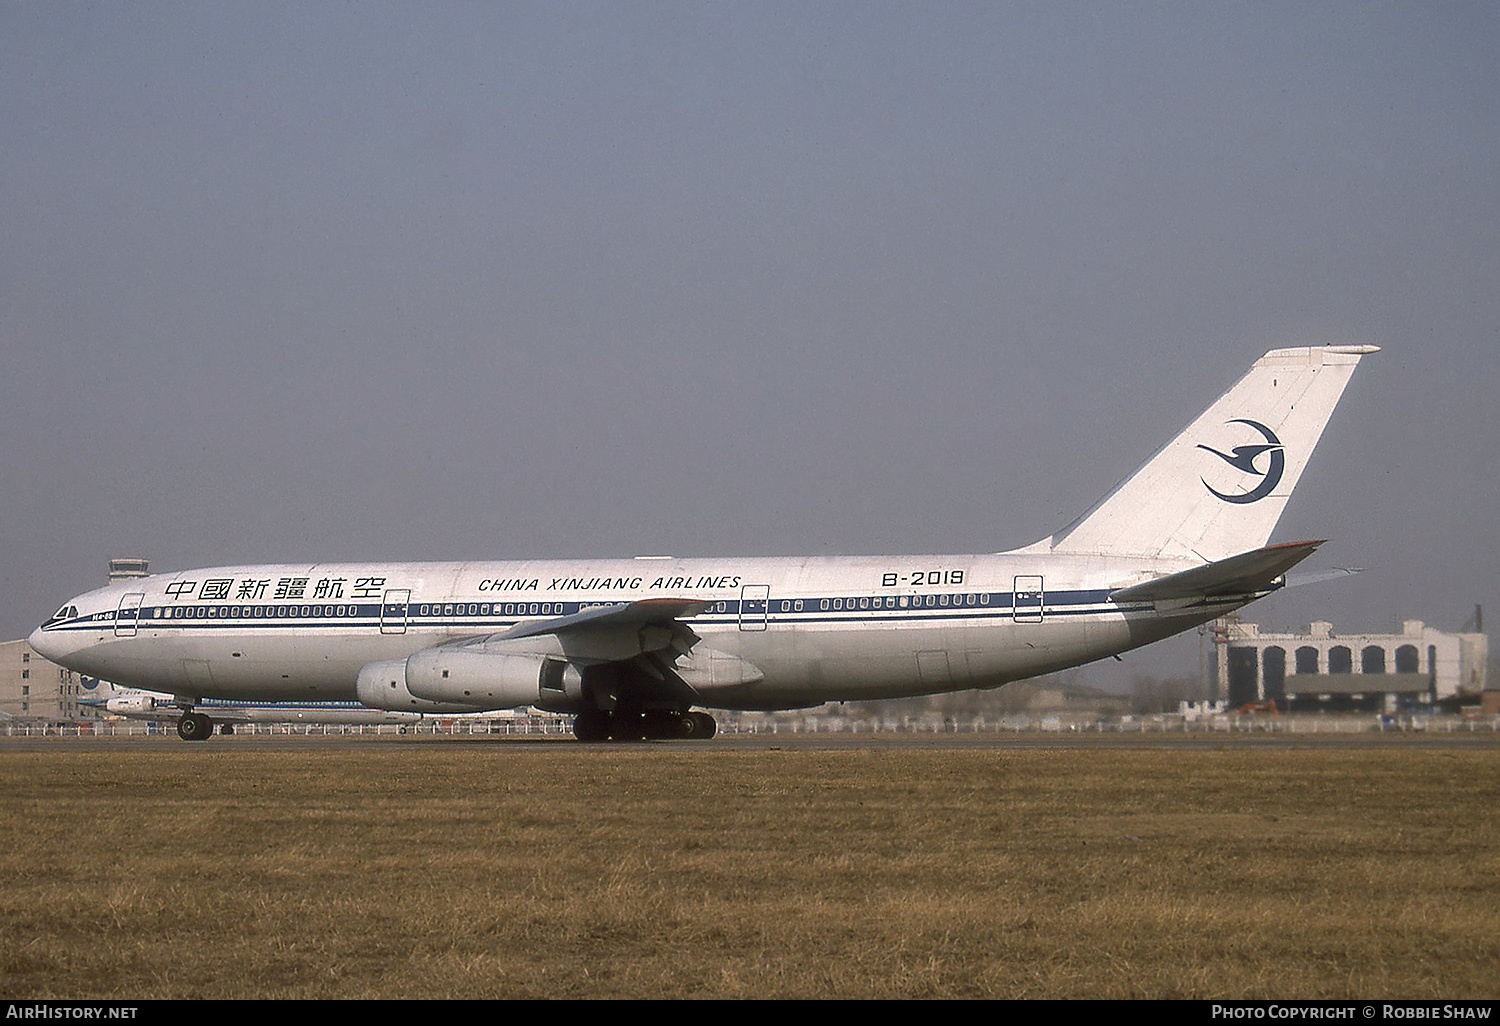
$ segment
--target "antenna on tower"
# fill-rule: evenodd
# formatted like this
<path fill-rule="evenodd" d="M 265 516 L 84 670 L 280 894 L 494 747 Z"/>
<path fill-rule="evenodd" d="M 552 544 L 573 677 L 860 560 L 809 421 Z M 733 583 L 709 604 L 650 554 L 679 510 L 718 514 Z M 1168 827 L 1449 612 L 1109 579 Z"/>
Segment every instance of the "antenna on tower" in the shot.
<path fill-rule="evenodd" d="M 1484 633 L 1482 606 L 1477 603 L 1474 608 L 1474 613 L 1465 623 L 1459 631 L 1464 632 Z"/>

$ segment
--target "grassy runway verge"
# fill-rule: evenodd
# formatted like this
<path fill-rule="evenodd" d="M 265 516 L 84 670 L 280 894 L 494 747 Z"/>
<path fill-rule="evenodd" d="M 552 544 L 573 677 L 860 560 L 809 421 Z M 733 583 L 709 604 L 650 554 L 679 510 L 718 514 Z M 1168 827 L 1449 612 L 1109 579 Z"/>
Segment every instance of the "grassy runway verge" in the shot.
<path fill-rule="evenodd" d="M 1500 763 L 1495 752 L 1388 748 L 729 751 L 666 745 L 584 747 L 431 741 L 297 752 L 216 746 L 0 751 L 0 997 L 877 997 L 1495 997 L 1500 990 Z"/>

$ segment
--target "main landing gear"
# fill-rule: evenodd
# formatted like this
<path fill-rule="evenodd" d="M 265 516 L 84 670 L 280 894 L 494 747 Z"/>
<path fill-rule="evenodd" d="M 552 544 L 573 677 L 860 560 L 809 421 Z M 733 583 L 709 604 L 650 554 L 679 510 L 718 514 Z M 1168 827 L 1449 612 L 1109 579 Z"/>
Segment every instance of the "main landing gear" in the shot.
<path fill-rule="evenodd" d="M 182 740 L 193 741 L 203 741 L 212 736 L 214 729 L 214 722 L 208 715 L 189 711 L 185 711 L 177 723 L 177 732 Z"/>
<path fill-rule="evenodd" d="M 606 741 L 704 739 L 712 737 L 716 732 L 716 721 L 709 714 L 701 712 L 676 712 L 665 710 L 656 710 L 643 713 L 606 713 L 594 709 L 579 714 L 575 719 L 573 729 L 576 739 L 585 742 L 601 742 Z"/>

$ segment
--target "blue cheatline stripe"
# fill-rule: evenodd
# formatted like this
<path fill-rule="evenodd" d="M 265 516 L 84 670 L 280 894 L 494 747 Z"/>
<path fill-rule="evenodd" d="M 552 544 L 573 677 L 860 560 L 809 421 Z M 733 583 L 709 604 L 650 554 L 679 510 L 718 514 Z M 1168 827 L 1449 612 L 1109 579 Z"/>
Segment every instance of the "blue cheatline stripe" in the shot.
<path fill-rule="evenodd" d="M 131 623 L 136 629 L 203 629 L 250 626 L 258 628 L 347 628 L 361 631 L 376 627 L 445 628 L 500 630 L 516 625 L 518 618 L 558 617 L 605 605 L 625 604 L 639 599 L 499 603 L 467 601 L 410 602 L 389 606 L 379 603 L 217 604 L 143 605 L 135 615 L 117 616 L 114 610 L 44 626 L 44 630 L 89 631 Z M 742 617 L 778 625 L 817 624 L 883 625 L 963 620 L 1014 621 L 1017 614 L 1012 593 L 965 592 L 906 596 L 908 606 L 886 605 L 900 596 L 879 595 L 798 597 L 749 600 L 706 600 L 712 609 L 686 621 L 705 626 L 738 625 Z M 1025 605 L 1018 611 L 1023 615 L 1042 614 L 1048 617 L 1109 614 L 1152 610 L 1151 602 L 1119 605 L 1108 601 L 1108 589 L 1046 592 L 1044 606 Z M 327 615 L 326 609 L 344 609 L 343 615 Z M 462 610 L 473 607 L 477 612 L 467 615 Z"/>

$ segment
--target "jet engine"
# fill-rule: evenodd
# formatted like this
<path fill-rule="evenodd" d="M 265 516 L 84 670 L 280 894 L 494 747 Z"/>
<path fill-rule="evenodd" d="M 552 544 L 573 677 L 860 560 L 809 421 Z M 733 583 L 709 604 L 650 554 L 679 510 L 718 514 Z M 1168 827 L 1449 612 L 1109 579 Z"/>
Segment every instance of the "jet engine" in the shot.
<path fill-rule="evenodd" d="M 521 652 L 511 653 L 440 647 L 416 652 L 405 661 L 405 683 L 413 695 L 437 703 L 457 703 L 489 709 L 533 705 L 562 710 L 575 707 L 581 702 L 583 691 L 582 672 L 570 662 L 541 654 Z"/>
<path fill-rule="evenodd" d="M 361 704 L 374 709 L 423 713 L 465 713 L 500 707 L 465 703 L 432 701 L 414 695 L 406 684 L 406 660 L 396 660 L 371 663 L 362 668 L 357 676 L 356 697 Z"/>
<path fill-rule="evenodd" d="M 151 712 L 157 708 L 158 702 L 153 696 L 138 692 L 134 692 L 116 696 L 107 700 L 104 707 L 110 713 L 122 714 Z"/>

